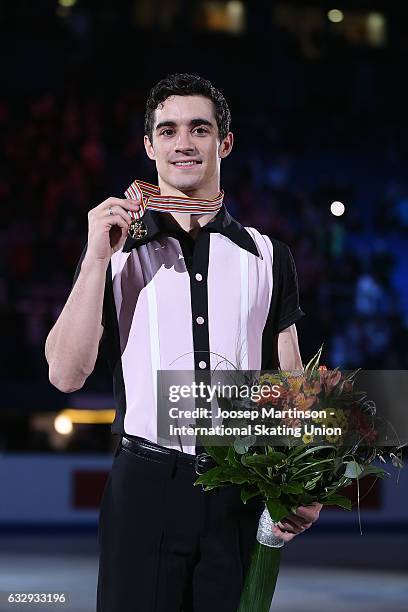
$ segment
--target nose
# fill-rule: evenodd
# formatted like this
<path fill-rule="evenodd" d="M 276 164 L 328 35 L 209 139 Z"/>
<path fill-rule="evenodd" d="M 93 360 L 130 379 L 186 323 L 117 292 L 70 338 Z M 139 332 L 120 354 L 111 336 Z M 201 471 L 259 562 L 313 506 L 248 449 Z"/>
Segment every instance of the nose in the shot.
<path fill-rule="evenodd" d="M 175 145 L 175 152 L 184 152 L 193 151 L 195 148 L 193 143 L 191 139 L 191 135 L 189 129 L 183 129 L 179 130 L 177 139 Z"/>

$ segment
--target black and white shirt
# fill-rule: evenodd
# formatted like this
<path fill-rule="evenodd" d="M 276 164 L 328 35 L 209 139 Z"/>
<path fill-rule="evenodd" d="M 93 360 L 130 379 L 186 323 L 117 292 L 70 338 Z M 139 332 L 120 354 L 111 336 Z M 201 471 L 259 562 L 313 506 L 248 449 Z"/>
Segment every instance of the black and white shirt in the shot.
<path fill-rule="evenodd" d="M 299 306 L 298 282 L 294 260 L 288 245 L 249 227 L 244 227 L 232 217 L 223 205 L 213 220 L 202 228 L 195 239 L 160 212 L 147 209 L 142 219 L 147 228 L 147 236 L 138 240 L 128 237 L 122 249 L 113 254 L 107 270 L 102 323 L 105 329 L 100 344 L 113 375 L 116 415 L 112 427 L 112 433 L 133 435 L 157 442 L 156 412 L 157 408 L 156 374 L 158 370 L 202 370 L 227 369 L 232 366 L 245 370 L 273 369 L 273 337 L 305 315 Z M 86 249 L 85 245 L 74 278 L 75 284 Z M 181 450 L 195 453 L 193 448 Z"/>

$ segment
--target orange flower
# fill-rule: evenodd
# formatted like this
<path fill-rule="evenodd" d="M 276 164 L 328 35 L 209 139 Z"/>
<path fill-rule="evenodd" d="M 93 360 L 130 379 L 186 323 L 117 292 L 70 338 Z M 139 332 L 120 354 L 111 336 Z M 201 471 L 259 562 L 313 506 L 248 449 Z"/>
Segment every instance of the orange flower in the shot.
<path fill-rule="evenodd" d="M 325 387 L 326 391 L 332 390 L 339 382 L 342 376 L 340 371 L 328 370 L 324 365 L 321 371 L 319 366 L 320 381 L 321 385 Z"/>
<path fill-rule="evenodd" d="M 314 395 L 318 395 L 321 391 L 321 385 L 319 381 L 305 381 L 303 385 L 303 390 L 305 395 L 307 396 Z"/>
<path fill-rule="evenodd" d="M 304 380 L 303 376 L 298 376 L 296 377 L 289 377 L 288 376 L 287 381 L 289 385 L 289 391 L 292 395 L 292 393 L 297 394 L 300 390 L 304 381 Z"/>
<path fill-rule="evenodd" d="M 302 410 L 306 410 L 310 408 L 315 402 L 316 400 L 316 395 L 306 396 L 302 393 L 300 393 L 295 397 L 293 398 L 294 404 L 296 408 L 297 409 Z"/>

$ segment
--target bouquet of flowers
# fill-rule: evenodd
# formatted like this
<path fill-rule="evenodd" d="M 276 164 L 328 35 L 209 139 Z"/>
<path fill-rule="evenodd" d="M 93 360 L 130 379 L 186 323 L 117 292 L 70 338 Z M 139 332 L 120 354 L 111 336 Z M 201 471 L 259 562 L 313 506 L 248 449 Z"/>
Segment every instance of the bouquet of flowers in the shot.
<path fill-rule="evenodd" d="M 236 436 L 229 445 L 222 446 L 205 444 L 206 450 L 214 459 L 218 465 L 198 477 L 195 483 L 207 490 L 232 484 L 240 487 L 243 504 L 255 496 L 261 496 L 265 503 L 265 510 L 260 519 L 256 544 L 253 552 L 249 571 L 246 577 L 238 612 L 269 612 L 279 570 L 281 546 L 285 543 L 273 534 L 273 526 L 298 508 L 317 502 L 323 505 L 335 505 L 351 511 L 351 500 L 340 493 L 342 488 L 355 481 L 357 485 L 359 511 L 359 483 L 367 474 L 382 478 L 391 475 L 381 467 L 372 464 L 376 458 L 385 463 L 386 452 L 395 467 L 402 468 L 400 447 L 393 450 L 375 446 L 378 434 L 376 427 L 375 404 L 363 393 L 354 391 L 354 381 L 358 370 L 347 375 L 336 369 L 330 371 L 319 363 L 322 347 L 300 373 L 279 371 L 261 375 L 256 382 L 269 386 L 271 391 L 258 400 L 257 404 L 268 409 L 268 432 L 272 428 L 280 434 L 279 443 L 272 446 L 267 436 Z M 298 414 L 312 414 L 311 418 L 301 418 Z M 278 386 L 281 392 L 277 395 L 273 391 Z"/>

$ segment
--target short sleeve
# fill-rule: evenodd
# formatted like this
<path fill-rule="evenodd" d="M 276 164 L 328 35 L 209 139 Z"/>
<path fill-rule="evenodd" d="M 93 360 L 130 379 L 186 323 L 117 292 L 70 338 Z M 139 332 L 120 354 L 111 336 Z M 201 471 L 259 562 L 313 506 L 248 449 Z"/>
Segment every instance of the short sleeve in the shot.
<path fill-rule="evenodd" d="M 302 318 L 305 314 L 299 305 L 299 294 L 297 273 L 294 259 L 290 249 L 285 243 L 278 241 L 274 241 L 274 285 L 273 289 L 275 302 L 274 331 L 275 334 L 279 333 Z"/>

